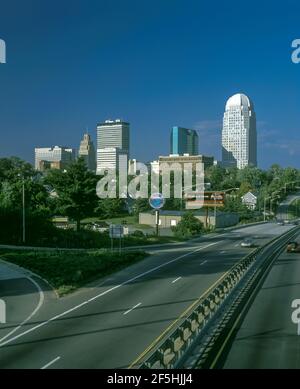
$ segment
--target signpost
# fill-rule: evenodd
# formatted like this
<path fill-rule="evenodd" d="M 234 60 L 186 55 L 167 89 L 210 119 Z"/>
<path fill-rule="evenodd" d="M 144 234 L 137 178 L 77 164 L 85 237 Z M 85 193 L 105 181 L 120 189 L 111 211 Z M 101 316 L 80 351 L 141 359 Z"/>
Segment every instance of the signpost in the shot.
<path fill-rule="evenodd" d="M 115 239 L 119 239 L 119 253 L 121 253 L 121 249 L 122 243 L 121 245 L 121 240 L 124 236 L 124 226 L 122 225 L 117 225 L 111 224 L 109 227 L 109 235 L 111 239 L 111 250 L 112 252 L 114 248 L 113 245 L 113 240 Z"/>
<path fill-rule="evenodd" d="M 5 300 L 0 299 L 0 324 L 6 324 L 6 305 L 4 301 Z"/>
<path fill-rule="evenodd" d="M 157 237 L 159 234 L 159 210 L 164 206 L 165 202 L 165 200 L 162 194 L 160 193 L 155 193 L 150 196 L 149 201 L 150 206 L 155 210 L 155 217 L 156 233 Z"/>
<path fill-rule="evenodd" d="M 219 191 L 205 191 L 205 192 L 189 195 L 187 194 L 186 208 L 189 209 L 198 209 L 204 207 L 220 207 L 224 206 L 225 196 L 225 192 Z"/>

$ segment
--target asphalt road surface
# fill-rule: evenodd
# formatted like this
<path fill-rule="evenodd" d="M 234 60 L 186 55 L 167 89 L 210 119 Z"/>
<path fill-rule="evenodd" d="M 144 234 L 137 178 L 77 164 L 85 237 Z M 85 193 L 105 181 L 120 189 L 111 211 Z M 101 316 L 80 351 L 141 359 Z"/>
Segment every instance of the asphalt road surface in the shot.
<path fill-rule="evenodd" d="M 291 368 L 300 369 L 300 337 L 297 324 L 292 321 L 291 317 L 296 308 L 292 308 L 292 302 L 296 299 L 300 299 L 300 254 L 283 252 L 281 256 L 275 262 L 262 287 L 257 295 L 236 335 L 229 352 L 225 361 L 224 368 L 245 368 L 249 369 L 256 368 L 265 368 L 278 369 Z"/>
<path fill-rule="evenodd" d="M 57 299 L 54 293 L 44 284 L 34 277 L 29 279 L 24 276 L 6 277 L 0 264 L 0 297 L 6 300 L 8 312 L 6 324 L 0 324 L 0 368 L 124 368 L 128 367 L 198 298 L 241 258 L 249 253 L 249 249 L 240 247 L 241 241 L 246 237 L 253 237 L 255 242 L 260 245 L 287 231 L 292 226 L 280 226 L 273 223 L 268 223 L 239 229 L 221 234 L 214 234 L 183 244 L 149 249 L 153 254 L 141 262 L 86 287 L 64 298 Z M 294 324 L 290 327 L 295 331 Z"/>

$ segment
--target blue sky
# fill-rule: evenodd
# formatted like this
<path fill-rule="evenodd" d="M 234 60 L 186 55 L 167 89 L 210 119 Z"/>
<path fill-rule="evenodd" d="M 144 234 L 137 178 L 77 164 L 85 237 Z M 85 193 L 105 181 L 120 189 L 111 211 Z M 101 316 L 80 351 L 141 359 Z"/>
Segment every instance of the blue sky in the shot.
<path fill-rule="evenodd" d="M 122 118 L 131 122 L 131 156 L 143 161 L 154 159 L 169 152 L 169 136 L 171 126 L 176 125 L 199 129 L 200 152 L 220 158 L 220 142 L 222 117 L 226 100 L 234 93 L 243 92 L 253 100 L 258 120 L 258 166 L 265 168 L 275 163 L 300 167 L 299 107 L 300 99 L 300 66 L 291 62 L 291 42 L 300 36 L 299 20 L 300 6 L 298 1 L 273 2 L 264 0 L 247 2 L 242 1 L 160 0 L 64 0 L 40 1 L 0 0 L 0 37 L 7 43 L 7 65 L 0 64 L 0 156 L 17 155 L 32 162 L 35 146 L 67 145 L 78 148 L 81 136 L 87 126 L 95 141 L 96 123 L 109 118 Z"/>

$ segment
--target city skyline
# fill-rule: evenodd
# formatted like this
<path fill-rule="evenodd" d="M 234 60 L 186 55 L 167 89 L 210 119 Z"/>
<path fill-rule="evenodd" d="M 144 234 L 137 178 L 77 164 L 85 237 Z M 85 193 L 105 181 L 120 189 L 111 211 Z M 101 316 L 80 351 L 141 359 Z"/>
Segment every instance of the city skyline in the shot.
<path fill-rule="evenodd" d="M 220 114 L 220 119 L 216 120 L 201 121 L 195 124 L 191 131 L 195 132 L 198 136 L 200 144 L 199 146 L 198 154 L 202 154 L 212 156 L 218 161 L 222 162 L 222 124 L 223 118 Z M 134 151 L 132 153 L 134 158 L 148 162 L 156 159 L 160 154 L 165 155 L 169 153 L 161 148 L 161 152 L 156 152 L 154 148 L 149 152 L 149 148 L 148 151 L 149 158 L 137 157 L 137 155 L 140 155 L 138 151 L 139 147 L 133 147 L 131 146 Z M 70 148 L 74 149 L 79 152 L 78 141 L 71 143 L 67 140 L 67 136 L 64 136 L 60 139 L 66 139 L 60 143 L 61 142 L 53 142 L 50 147 L 66 145 Z M 167 149 L 170 148 L 170 141 L 168 137 L 170 138 L 170 132 L 176 127 L 185 129 L 184 126 L 178 125 L 173 125 L 164 132 L 164 136 L 160 140 L 162 144 L 166 144 Z M 263 130 L 261 134 L 258 130 L 257 135 L 257 146 L 258 152 L 263 145 L 258 141 L 269 136 L 273 136 L 277 134 L 275 131 L 268 133 Z M 97 144 L 97 133 L 99 124 L 96 123 L 89 134 L 91 141 L 95 144 Z M 18 155 L 11 153 L 13 154 L 2 155 L 7 157 L 14 156 L 22 158 L 35 165 L 35 160 L 34 156 L 24 157 L 22 155 Z M 207 142 L 201 142 L 201 140 L 205 139 L 209 130 L 212 133 L 208 135 L 209 142 L 211 137 L 215 143 L 211 144 L 212 148 L 207 148 Z M 257 162 L 257 167 L 266 168 L 272 165 L 260 165 Z M 39 142 L 40 145 L 44 145 L 38 148 L 47 148 L 44 142 Z M 298 165 L 290 165 L 287 163 L 286 165 L 282 164 L 283 167 L 291 166 L 298 167 Z M 280 164 L 280 162 L 275 160 L 269 164 Z M 78 133 L 82 135 L 85 132 L 79 128 Z M 130 122 L 132 121 L 120 119 L 115 119 L 124 122 Z M 258 121 L 258 125 L 265 125 L 265 123 Z M 287 149 L 286 145 L 282 144 L 282 149 Z M 207 152 L 204 150 L 214 150 L 214 152 Z M 136 141 L 138 142 L 138 138 L 132 137 Z M 294 155 L 294 152 L 290 152 L 289 155 Z M 111 120 L 105 118 L 104 122 Z M 217 125 L 218 120 L 221 124 Z"/>
<path fill-rule="evenodd" d="M 215 161 L 220 163 L 224 167 L 236 166 L 240 169 L 249 165 L 257 167 L 257 146 L 256 117 L 253 104 L 247 96 L 243 94 L 237 93 L 229 98 L 226 103 L 222 129 L 221 144 L 216 145 L 222 147 L 222 156 L 218 160 L 215 155 L 210 155 Z M 126 157 L 126 161 L 130 161 L 130 123 L 121 119 L 107 119 L 97 124 L 96 131 L 96 142 L 95 157 L 96 171 L 99 172 L 106 168 L 110 168 L 118 169 L 119 156 Z M 176 155 L 181 156 L 185 155 L 194 156 L 202 155 L 199 149 L 199 140 L 198 131 L 177 126 L 173 126 L 170 130 L 170 145 L 169 156 Z M 93 146 L 93 142 L 90 134 L 84 134 L 84 137 L 80 144 L 78 154 L 80 157 L 80 147 L 86 148 L 86 136 Z M 232 121 L 234 121 L 232 130 L 229 128 Z M 236 115 L 241 115 L 241 119 L 237 120 Z M 152 161 L 140 160 L 147 164 Z M 236 130 L 237 124 L 239 132 L 237 137 Z M 156 155 L 154 161 L 161 156 Z M 232 143 L 236 143 L 233 148 Z M 233 134 L 236 139 L 232 138 Z M 240 145 L 244 142 L 243 147 Z M 246 130 L 246 134 L 242 133 Z M 225 152 L 226 146 L 228 150 Z"/>
<path fill-rule="evenodd" d="M 180 1 L 153 2 L 153 8 L 132 0 L 125 4 L 116 0 L 107 3 L 91 1 L 88 6 L 81 2 L 71 8 L 62 5 L 60 17 L 56 12 L 58 1 L 40 6 L 33 0 L 36 5 L 34 15 L 24 4 L 18 4 L 19 13 L 15 15 L 13 2 L 4 2 L 0 16 L 1 34 L 7 45 L 7 63 L 0 66 L 0 82 L 3 93 L 0 109 L 2 130 L 8 132 L 0 147 L 0 156 L 16 155 L 33 163 L 32 147 L 36 144 L 43 145 L 67 144 L 77 148 L 83 128 L 89 127 L 95 144 L 95 124 L 102 118 L 119 117 L 132 123 L 132 154 L 139 160 L 152 160 L 165 153 L 169 146 L 169 129 L 175 125 L 199 130 L 200 153 L 221 159 L 220 143 L 224 102 L 237 91 L 242 91 L 253 98 L 258 119 L 258 166 L 265 168 L 274 163 L 299 167 L 300 147 L 298 137 L 299 126 L 298 113 L 300 67 L 291 61 L 292 43 L 297 36 L 297 11 L 300 5 L 295 1 L 287 1 L 282 9 L 277 5 L 268 6 L 254 1 L 252 7 L 259 7 L 259 15 L 248 15 L 247 20 L 243 17 L 243 6 L 238 2 L 229 13 L 225 4 L 219 4 L 219 16 L 212 5 L 191 1 L 188 5 Z M 190 20 L 184 31 L 171 27 L 185 20 Z M 9 23 L 10 16 L 16 20 L 14 24 Z"/>
<path fill-rule="evenodd" d="M 142 0 L 62 0 L 40 1 L 0 0 L 0 251 L 0 370 L 30 371 L 96 370 L 102 387 L 113 384 L 142 388 L 152 385 L 200 386 L 206 369 L 212 384 L 213 371 L 299 369 L 300 296 L 300 63 L 299 0 L 266 1 Z"/>

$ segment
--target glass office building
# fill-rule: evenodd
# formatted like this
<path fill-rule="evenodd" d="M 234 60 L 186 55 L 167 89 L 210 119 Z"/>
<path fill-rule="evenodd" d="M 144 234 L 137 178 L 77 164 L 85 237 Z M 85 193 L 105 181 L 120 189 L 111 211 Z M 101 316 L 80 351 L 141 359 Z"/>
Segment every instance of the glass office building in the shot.
<path fill-rule="evenodd" d="M 170 154 L 182 155 L 185 154 L 194 155 L 198 155 L 198 135 L 196 131 L 180 127 L 174 126 L 171 131 L 171 137 Z"/>

